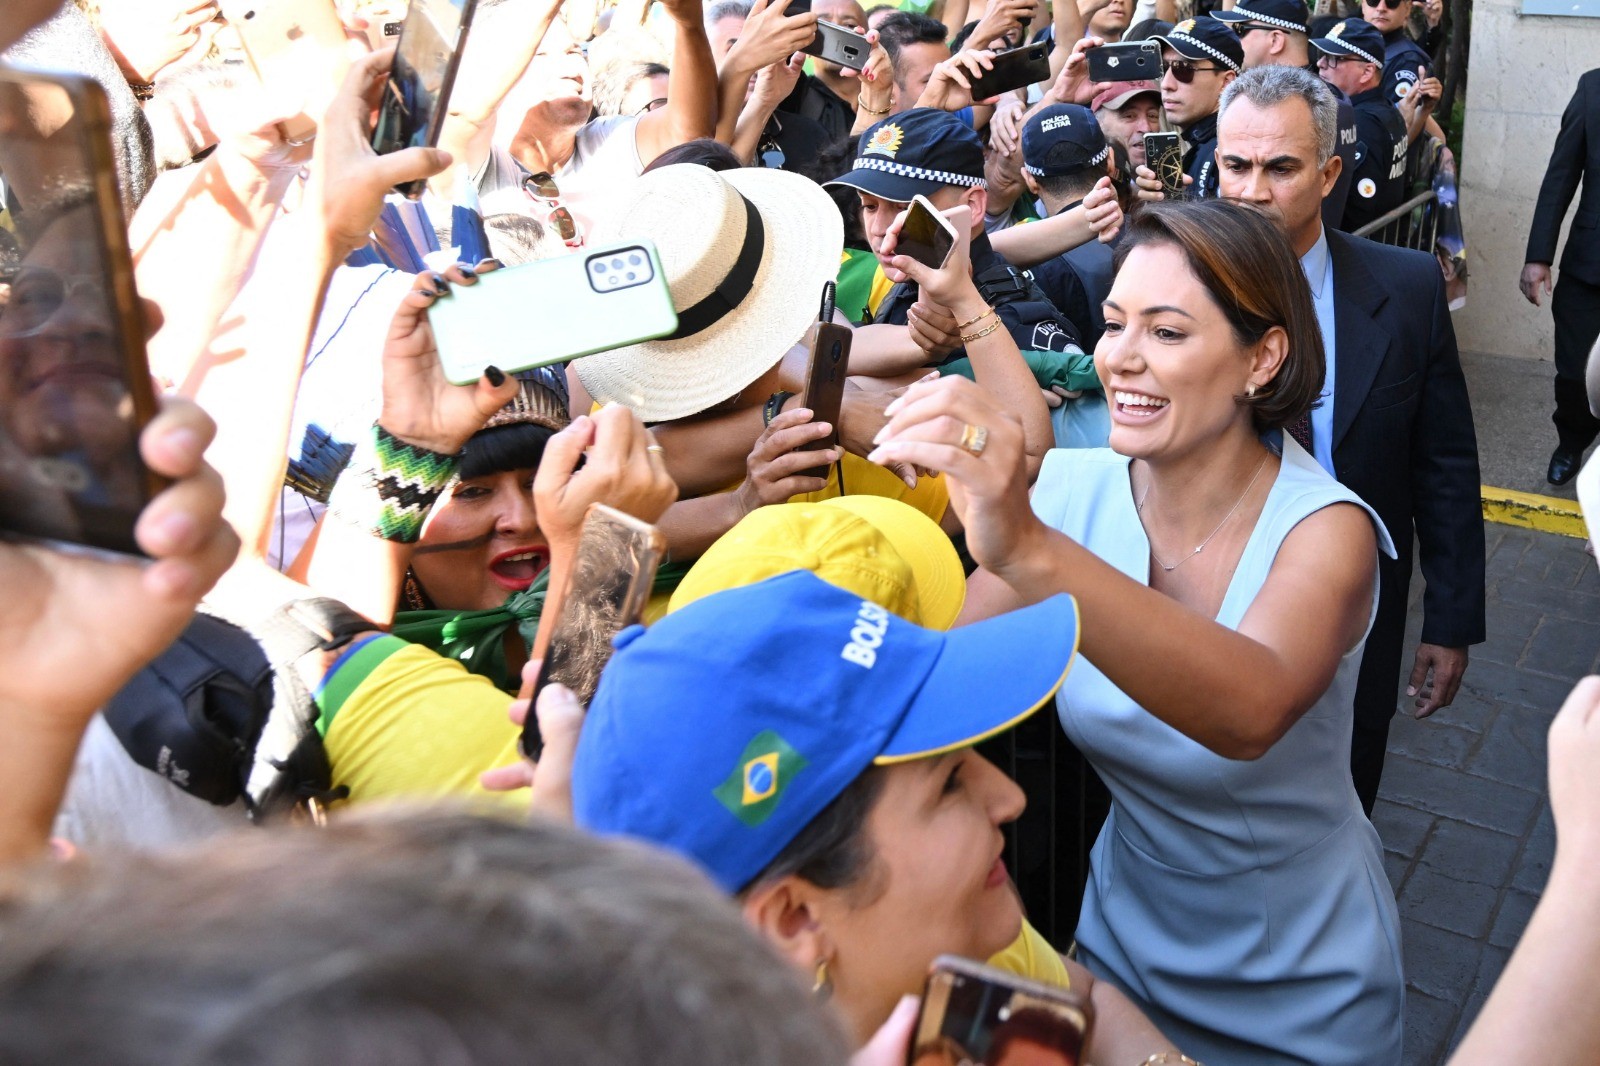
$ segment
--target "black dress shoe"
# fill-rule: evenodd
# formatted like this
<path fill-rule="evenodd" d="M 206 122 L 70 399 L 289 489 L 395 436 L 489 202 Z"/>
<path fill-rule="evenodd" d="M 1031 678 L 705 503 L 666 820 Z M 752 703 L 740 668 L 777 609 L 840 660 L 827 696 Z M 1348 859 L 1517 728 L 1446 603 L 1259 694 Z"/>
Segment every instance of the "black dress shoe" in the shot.
<path fill-rule="evenodd" d="M 1552 454 L 1547 473 L 1547 480 L 1550 484 L 1558 486 L 1568 484 L 1578 471 L 1582 460 L 1582 453 L 1559 447 Z"/>

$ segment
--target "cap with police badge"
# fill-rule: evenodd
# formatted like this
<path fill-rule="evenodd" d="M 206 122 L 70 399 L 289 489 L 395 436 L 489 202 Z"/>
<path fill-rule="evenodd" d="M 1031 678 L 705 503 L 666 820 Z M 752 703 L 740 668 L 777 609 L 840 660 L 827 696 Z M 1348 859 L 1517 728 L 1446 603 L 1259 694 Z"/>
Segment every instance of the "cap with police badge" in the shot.
<path fill-rule="evenodd" d="M 1354 58 L 1380 67 L 1384 67 L 1385 44 L 1382 35 L 1378 29 L 1361 18 L 1348 18 L 1332 27 L 1327 37 L 1312 39 L 1310 43 L 1319 50 L 1329 55 Z"/>
<path fill-rule="evenodd" d="M 1184 20 L 1175 25 L 1171 33 L 1153 38 L 1160 41 L 1186 59 L 1199 62 L 1212 61 L 1235 73 L 1242 73 L 1244 58 L 1242 45 L 1236 31 L 1209 15 Z"/>
<path fill-rule="evenodd" d="M 946 186 L 985 187 L 983 144 L 974 130 L 950 112 L 931 108 L 914 108 L 877 123 L 862 134 L 851 171 L 825 184 L 847 186 L 888 201 L 906 203 L 919 194 L 927 196 Z"/>
<path fill-rule="evenodd" d="M 1216 9 L 1211 12 L 1212 17 L 1227 24 L 1258 24 L 1278 29 L 1303 33 L 1308 33 L 1308 9 L 1303 0 L 1239 0 L 1231 10 Z"/>
<path fill-rule="evenodd" d="M 1039 110 L 1025 122 L 1022 133 L 1023 169 L 1037 177 L 1050 177 L 1072 174 L 1090 167 L 1102 167 L 1111 152 L 1098 122 L 1087 108 L 1073 104 L 1055 104 Z"/>

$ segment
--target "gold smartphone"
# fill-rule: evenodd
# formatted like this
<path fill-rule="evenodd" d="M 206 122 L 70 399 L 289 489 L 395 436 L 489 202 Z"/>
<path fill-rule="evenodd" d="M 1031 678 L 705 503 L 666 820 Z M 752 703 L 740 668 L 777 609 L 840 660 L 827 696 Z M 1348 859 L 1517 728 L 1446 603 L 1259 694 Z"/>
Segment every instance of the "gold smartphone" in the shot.
<path fill-rule="evenodd" d="M 280 96 L 304 97 L 308 110 L 279 124 L 286 140 L 301 143 L 316 134 L 316 115 L 325 109 L 342 84 L 350 63 L 347 37 L 332 0 L 221 0 L 220 8 L 227 22 L 234 27 L 248 60 L 260 83 Z"/>
<path fill-rule="evenodd" d="M 104 90 L 94 81 L 76 75 L 0 70 L 0 170 L 4 183 L 4 215 L 0 219 L 0 531 L 69 546 L 138 555 L 134 528 L 144 507 L 165 484 L 141 460 L 138 437 L 157 409 L 147 362 L 145 317 L 136 290 L 110 139 L 110 109 Z"/>
<path fill-rule="evenodd" d="M 538 679 L 531 687 L 525 683 L 518 698 L 533 699 L 550 683 L 559 683 L 573 691 L 585 706 L 592 699 L 602 671 L 612 655 L 614 637 L 627 627 L 639 623 L 652 590 L 657 569 L 667 553 L 665 538 L 655 526 L 603 504 L 593 504 L 587 511 L 570 577 L 560 601 L 559 617 L 544 613 L 530 655 L 543 661 Z M 522 750 L 535 760 L 542 745 L 536 715 L 531 706 L 522 733 Z"/>
<path fill-rule="evenodd" d="M 949 955 L 935 959 L 928 979 L 908 1059 L 911 1066 L 1005 1066 L 1014 1062 L 1047 1066 L 1078 1066 L 1092 1025 L 1093 1007 L 1084 996 L 1071 990 L 1036 982 L 974 961 Z"/>

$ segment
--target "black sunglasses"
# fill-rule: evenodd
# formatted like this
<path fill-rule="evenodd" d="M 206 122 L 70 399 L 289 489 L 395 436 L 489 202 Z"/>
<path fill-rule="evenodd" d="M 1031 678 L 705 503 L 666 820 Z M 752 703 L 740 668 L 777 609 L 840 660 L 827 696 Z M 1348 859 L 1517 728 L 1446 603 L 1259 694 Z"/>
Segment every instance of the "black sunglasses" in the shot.
<path fill-rule="evenodd" d="M 1381 5 L 1391 10 L 1395 10 L 1403 3 L 1409 2 L 1409 0 L 1363 0 L 1364 6 L 1368 7 L 1375 8 Z"/>
<path fill-rule="evenodd" d="M 1223 68 L 1214 65 L 1200 66 L 1189 60 L 1180 59 L 1171 61 L 1166 64 L 1166 69 L 1171 72 L 1180 84 L 1192 84 L 1196 71 L 1217 71 Z"/>
<path fill-rule="evenodd" d="M 1251 32 L 1256 31 L 1269 31 L 1276 28 L 1262 24 L 1247 23 L 1245 24 L 1234 24 L 1234 29 L 1237 36 L 1242 39 Z"/>

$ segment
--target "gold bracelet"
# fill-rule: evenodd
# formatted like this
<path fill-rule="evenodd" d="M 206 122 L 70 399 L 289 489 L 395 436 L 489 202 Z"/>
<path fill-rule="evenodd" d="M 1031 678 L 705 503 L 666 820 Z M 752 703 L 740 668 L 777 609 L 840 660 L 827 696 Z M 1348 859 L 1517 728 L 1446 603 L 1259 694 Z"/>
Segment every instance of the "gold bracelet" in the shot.
<path fill-rule="evenodd" d="M 964 322 L 958 323 L 957 330 L 964 329 L 976 323 L 989 315 L 994 313 L 994 307 L 987 307 L 982 313 Z"/>
<path fill-rule="evenodd" d="M 964 344 L 972 342 L 982 338 L 990 334 L 1000 327 L 1001 323 L 998 319 L 984 328 L 970 335 L 962 335 L 961 338 Z"/>
<path fill-rule="evenodd" d="M 886 115 L 890 113 L 890 108 L 876 109 L 869 107 L 862 98 L 858 95 L 857 105 L 860 110 L 870 115 Z"/>
<path fill-rule="evenodd" d="M 1179 1064 L 1179 1066 L 1203 1066 L 1198 1061 L 1180 1053 L 1164 1051 L 1154 1053 L 1141 1063 L 1140 1066 L 1170 1066 L 1170 1064 Z"/>

